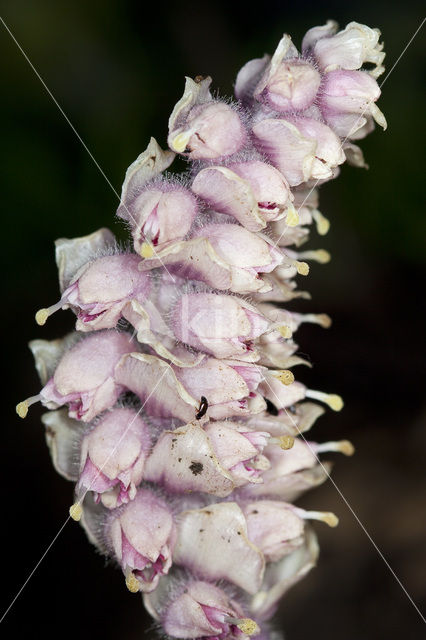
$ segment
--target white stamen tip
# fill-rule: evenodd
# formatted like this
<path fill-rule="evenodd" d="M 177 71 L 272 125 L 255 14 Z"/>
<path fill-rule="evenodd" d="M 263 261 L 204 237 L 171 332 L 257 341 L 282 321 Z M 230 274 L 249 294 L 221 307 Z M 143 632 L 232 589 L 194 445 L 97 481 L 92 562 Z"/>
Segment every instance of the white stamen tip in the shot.
<path fill-rule="evenodd" d="M 80 521 L 83 511 L 82 507 L 80 503 L 81 502 L 76 502 L 71 506 L 69 510 L 69 514 L 72 519 L 77 522 Z"/>
<path fill-rule="evenodd" d="M 294 377 L 293 373 L 289 370 L 280 370 L 282 371 L 278 371 L 274 374 L 277 379 L 283 384 L 287 386 L 288 385 L 292 384 L 294 381 Z"/>
<path fill-rule="evenodd" d="M 43 326 L 46 322 L 49 316 L 49 311 L 47 308 L 43 308 L 39 310 L 38 310 L 35 316 L 36 323 L 40 326 Z"/>
<path fill-rule="evenodd" d="M 127 576 L 126 575 L 125 583 L 128 590 L 132 593 L 136 593 L 140 591 L 140 586 L 139 582 L 135 576 L 133 572 L 129 572 Z"/>
<path fill-rule="evenodd" d="M 154 254 L 154 250 L 153 245 L 147 242 L 143 242 L 140 249 L 140 253 L 141 257 L 147 259 L 147 258 L 151 258 Z"/>

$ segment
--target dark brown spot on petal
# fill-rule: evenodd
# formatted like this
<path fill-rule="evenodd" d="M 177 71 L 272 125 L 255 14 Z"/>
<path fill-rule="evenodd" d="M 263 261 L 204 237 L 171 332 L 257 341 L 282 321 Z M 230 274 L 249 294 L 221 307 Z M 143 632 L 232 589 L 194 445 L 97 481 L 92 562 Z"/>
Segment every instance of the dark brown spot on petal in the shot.
<path fill-rule="evenodd" d="M 198 475 L 202 473 L 203 469 L 203 464 L 199 462 L 195 461 L 193 461 L 192 461 L 190 466 L 189 464 L 189 468 L 194 475 Z"/>

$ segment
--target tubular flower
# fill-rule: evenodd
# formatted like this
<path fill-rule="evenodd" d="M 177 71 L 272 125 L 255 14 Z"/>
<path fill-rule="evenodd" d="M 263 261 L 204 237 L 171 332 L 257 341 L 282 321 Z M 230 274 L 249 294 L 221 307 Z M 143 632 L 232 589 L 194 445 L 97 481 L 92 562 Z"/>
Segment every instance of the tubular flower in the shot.
<path fill-rule="evenodd" d="M 135 497 L 124 509 L 113 512 L 111 521 L 107 525 L 106 538 L 125 575 L 127 588 L 132 592 L 139 591 L 149 592 L 156 588 L 161 575 L 168 573 L 172 563 L 172 551 L 175 543 L 176 535 L 173 517 L 166 503 L 150 491 L 139 489 Z"/>
<path fill-rule="evenodd" d="M 79 479 L 76 488 L 77 494 L 85 490 L 92 490 L 95 495 L 95 501 L 100 500 L 107 508 L 114 508 L 126 503 L 136 496 L 136 488 L 142 480 L 145 461 L 151 448 L 151 439 L 148 427 L 137 413 L 133 410 L 125 408 L 117 408 L 105 414 L 90 432 L 83 439 L 81 444 L 80 467 Z"/>
<path fill-rule="evenodd" d="M 75 331 L 61 340 L 34 340 L 30 344 L 42 385 L 40 393 L 16 405 L 21 418 L 37 400 L 50 410 L 42 416 L 53 464 L 60 475 L 75 483 L 75 500 L 69 516 L 80 521 L 92 544 L 121 567 L 130 592 L 143 592 L 144 605 L 167 637 L 197 640 L 272 640 L 269 622 L 282 596 L 316 564 L 319 544 L 307 520 L 320 520 L 334 528 L 339 518 L 328 511 L 306 511 L 293 504 L 302 493 L 326 480 L 332 464 L 318 459 L 326 451 L 351 455 L 355 448 L 346 440 L 319 444 L 303 437 L 324 411 L 323 404 L 338 412 L 343 406 L 341 396 L 307 388 L 290 370 L 296 365 L 311 363 L 299 356 L 295 335 L 302 322 L 329 327 L 332 320 L 324 313 L 299 313 L 287 308 L 287 301 L 311 296 L 297 288 L 296 277 L 309 275 L 309 262 L 328 263 L 331 255 L 324 249 L 302 249 L 313 224 L 323 237 L 331 225 L 319 209 L 318 185 L 336 177 L 343 162 L 366 167 L 361 149 L 355 144 L 378 124 L 385 128 L 387 122 L 376 104 L 380 94 L 376 79 L 383 70 L 384 55 L 378 30 L 353 22 L 340 32 L 333 21 L 307 31 L 300 52 L 285 34 L 273 55 L 249 61 L 237 75 L 233 102 L 210 93 L 211 77 L 189 79 L 169 119 L 168 150 L 162 150 L 154 138 L 126 171 L 117 216 L 129 226 L 132 250 L 122 251 L 109 229 L 55 242 L 60 291 L 59 302 L 36 313 L 39 326 L 58 309 L 71 309 L 77 317 Z M 178 178 L 167 171 L 178 153 L 186 159 L 189 169 Z"/>

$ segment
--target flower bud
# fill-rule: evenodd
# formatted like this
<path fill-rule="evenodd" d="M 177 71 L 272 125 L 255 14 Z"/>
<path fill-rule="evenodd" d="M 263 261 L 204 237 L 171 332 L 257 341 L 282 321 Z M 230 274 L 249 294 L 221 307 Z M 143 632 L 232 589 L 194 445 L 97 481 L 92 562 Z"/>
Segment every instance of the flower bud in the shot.
<path fill-rule="evenodd" d="M 80 473 L 76 489 L 77 496 L 86 491 L 93 491 L 95 495 L 95 501 L 101 501 L 108 508 L 115 508 L 132 500 L 136 494 L 136 488 L 142 480 L 145 461 L 151 448 L 151 439 L 148 427 L 135 411 L 127 408 L 116 408 L 104 415 L 89 433 L 83 438 L 81 445 Z"/>
<path fill-rule="evenodd" d="M 172 514 L 166 503 L 149 490 L 139 489 L 134 499 L 123 508 L 113 513 L 112 519 L 107 526 L 106 536 L 108 545 L 121 566 L 126 578 L 126 584 L 132 592 L 140 591 L 149 592 L 155 589 L 161 576 L 168 573 L 172 563 L 172 553 L 176 539 L 176 532 Z"/>

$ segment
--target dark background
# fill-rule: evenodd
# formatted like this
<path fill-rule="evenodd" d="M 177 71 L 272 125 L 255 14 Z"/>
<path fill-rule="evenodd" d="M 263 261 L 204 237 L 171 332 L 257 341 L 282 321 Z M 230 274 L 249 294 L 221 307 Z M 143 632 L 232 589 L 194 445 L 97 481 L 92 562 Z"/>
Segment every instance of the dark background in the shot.
<path fill-rule="evenodd" d="M 314 428 L 312 438 L 320 440 L 351 438 L 358 452 L 351 460 L 335 456 L 334 481 L 418 606 L 424 609 L 426 591 L 425 496 L 426 406 L 423 397 L 424 354 L 422 313 L 425 221 L 422 209 L 424 185 L 424 28 L 386 81 L 379 105 L 388 119 L 388 131 L 377 131 L 361 143 L 371 169 L 367 171 L 345 166 L 339 179 L 321 188 L 321 209 L 333 224 L 329 235 L 320 239 L 313 231 L 310 248 L 325 247 L 334 255 L 330 265 L 313 267 L 309 279 L 300 284 L 313 293 L 313 301 L 301 303 L 306 310 L 330 313 L 335 323 L 329 331 L 307 326 L 298 334 L 298 342 L 316 367 L 297 374 L 312 387 L 340 393 L 347 403 L 342 414 L 327 413 Z M 127 167 L 144 148 L 152 134 L 165 146 L 168 114 L 183 91 L 184 75 L 211 74 L 222 94 L 231 95 L 234 76 L 244 61 L 273 51 L 283 31 L 291 33 L 297 46 L 307 28 L 335 17 L 343 27 L 351 20 L 382 28 L 389 71 L 422 20 L 421 3 L 342 2 L 216 2 L 148 3 L 121 0 L 78 2 L 8 0 L 2 3 L 2 16 L 118 193 Z M 0 107 L 2 162 L 1 170 L 3 287 L 3 368 L 7 386 L 3 392 L 1 568 L 4 586 L 1 607 L 6 609 L 66 520 L 73 488 L 53 472 L 39 417 L 43 410 L 34 406 L 25 422 L 14 415 L 14 403 L 40 390 L 27 344 L 31 338 L 57 338 L 73 326 L 70 313 L 57 314 L 41 329 L 33 321 L 34 312 L 59 298 L 52 245 L 55 238 L 81 236 L 106 224 L 122 235 L 122 228 L 114 223 L 117 198 L 4 28 L 0 25 L 0 62 L 3 92 Z M 336 511 L 342 524 L 335 530 L 317 526 L 322 550 L 319 565 L 282 603 L 276 627 L 285 629 L 287 639 L 423 639 L 424 623 L 330 481 L 301 501 L 305 507 Z M 143 638 L 150 625 L 138 597 L 127 593 L 122 576 L 95 554 L 77 524 L 68 522 L 1 625 L 6 638 L 36 637 Z"/>

